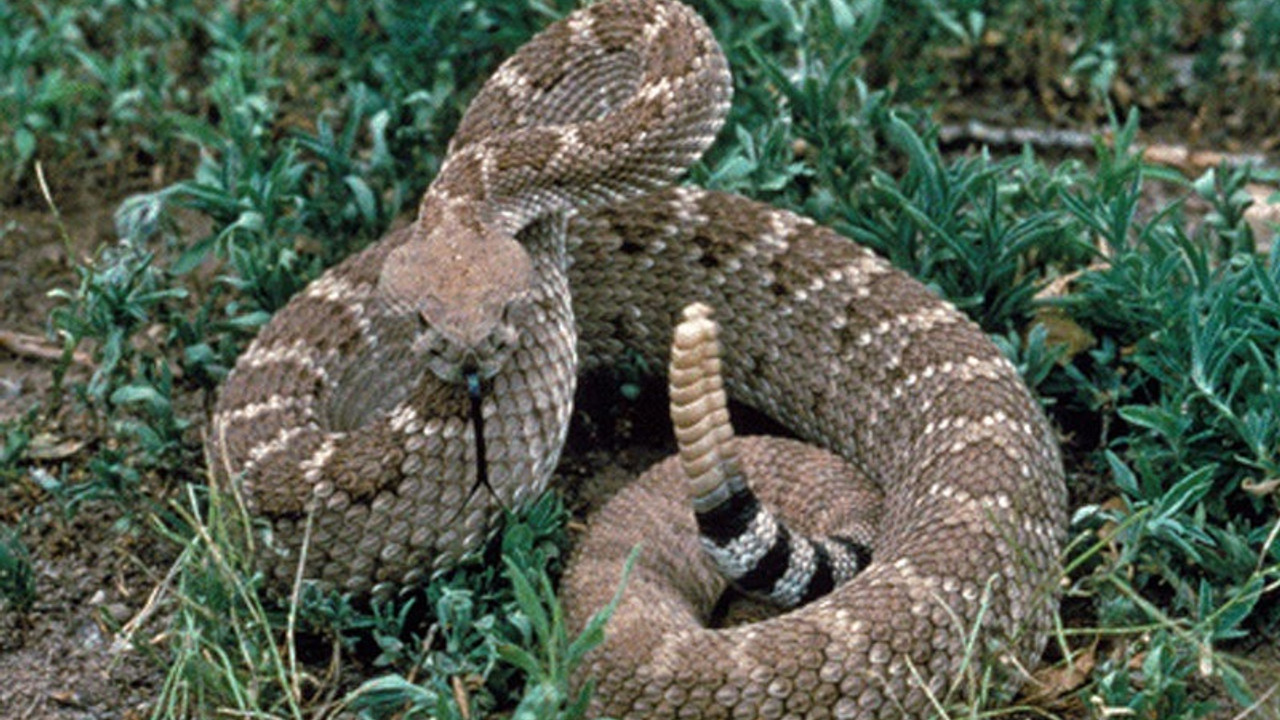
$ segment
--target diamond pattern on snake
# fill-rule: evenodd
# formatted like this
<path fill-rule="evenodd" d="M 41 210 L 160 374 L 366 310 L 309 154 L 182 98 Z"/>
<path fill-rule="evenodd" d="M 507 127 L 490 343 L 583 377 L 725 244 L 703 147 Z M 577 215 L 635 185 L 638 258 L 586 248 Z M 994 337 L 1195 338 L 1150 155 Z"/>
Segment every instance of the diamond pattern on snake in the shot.
<path fill-rule="evenodd" d="M 934 294 L 869 251 L 802 217 L 743 198 L 673 184 L 714 140 L 732 98 L 729 67 L 705 21 L 675 0 L 603 0 L 544 29 L 499 68 L 471 103 L 413 222 L 325 273 L 275 315 L 240 359 L 220 392 L 207 444 L 214 476 L 241 491 L 249 509 L 269 525 L 255 558 L 278 588 L 289 587 L 309 533 L 303 576 L 331 589 L 380 598 L 421 582 L 481 543 L 502 509 L 542 493 L 560 457 L 579 374 L 638 356 L 654 367 L 667 366 L 675 323 L 687 304 L 714 308 L 720 382 L 731 397 L 777 419 L 806 444 L 765 442 L 761 467 L 750 450 L 736 453 L 763 508 L 814 543 L 789 555 L 835 554 L 846 567 L 818 592 L 801 579 L 749 579 L 761 556 L 730 552 L 729 576 L 809 602 L 758 623 L 708 628 L 707 614 L 728 581 L 700 540 L 686 469 L 678 458 L 645 475 L 595 515 L 561 589 L 569 620 L 578 627 L 613 595 L 626 554 L 643 539 L 642 554 L 602 646 L 588 656 L 582 677 L 596 680 L 593 711 L 620 717 L 921 717 L 960 684 L 966 662 L 998 662 L 1012 687 L 1035 664 L 1051 627 L 1065 521 L 1064 475 L 1053 431 L 1016 371 L 975 325 Z M 768 524 L 761 511 L 739 508 L 728 516 Z M 965 652 L 977 628 L 982 658 Z M 874 522 L 858 521 L 864 495 Z"/>

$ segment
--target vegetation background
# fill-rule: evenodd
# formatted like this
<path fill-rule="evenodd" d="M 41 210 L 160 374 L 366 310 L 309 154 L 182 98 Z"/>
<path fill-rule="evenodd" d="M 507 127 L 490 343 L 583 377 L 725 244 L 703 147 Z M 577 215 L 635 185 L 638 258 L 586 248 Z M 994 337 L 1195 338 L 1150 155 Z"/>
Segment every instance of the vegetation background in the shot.
<path fill-rule="evenodd" d="M 564 489 L 512 517 L 484 555 L 399 602 L 368 608 L 306 592 L 285 608 L 263 602 L 243 548 L 247 517 L 207 487 L 199 441 L 210 399 L 238 353 L 272 312 L 325 267 L 374 240 L 413 209 L 466 102 L 496 65 L 537 30 L 574 8 L 573 0 L 241 0 L 0 0 L 0 663 L 0 715 L 7 717 L 387 717 L 572 717 L 579 709 L 564 680 L 599 631 L 567 638 L 552 591 L 570 534 L 565 523 L 600 496 L 583 478 L 627 476 L 665 452 L 660 403 L 642 368 L 622 368 L 591 385 L 560 473 Z M 692 0 L 727 48 L 737 95 L 727 129 L 689 181 L 753 196 L 807 214 L 886 255 L 973 315 L 1017 364 L 1063 433 L 1074 509 L 1060 629 L 1039 672 L 1020 698 L 996 697 L 976 667 L 965 697 L 939 698 L 939 717 L 1280 717 L 1280 281 L 1276 150 L 1280 140 L 1280 5 L 1272 0 Z"/>

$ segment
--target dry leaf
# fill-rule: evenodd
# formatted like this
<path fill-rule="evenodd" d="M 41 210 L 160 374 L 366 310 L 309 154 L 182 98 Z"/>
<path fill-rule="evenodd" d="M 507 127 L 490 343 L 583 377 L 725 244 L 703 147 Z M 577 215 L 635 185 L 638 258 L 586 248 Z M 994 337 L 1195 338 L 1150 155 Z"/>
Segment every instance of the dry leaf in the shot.
<path fill-rule="evenodd" d="M 1276 188 L 1256 183 L 1250 183 L 1244 188 L 1255 202 L 1245 210 L 1244 217 L 1251 228 L 1255 237 L 1258 251 L 1265 254 L 1269 252 L 1280 224 L 1280 202 L 1269 202 L 1277 193 Z"/>
<path fill-rule="evenodd" d="M 1257 497 L 1263 497 L 1280 490 L 1280 478 L 1272 478 L 1261 481 L 1256 481 L 1250 478 L 1246 478 L 1241 484 L 1241 488 L 1245 491 Z"/>
<path fill-rule="evenodd" d="M 1036 312 L 1037 322 L 1045 327 L 1047 333 L 1046 344 L 1050 346 L 1065 346 L 1065 352 L 1059 361 L 1065 364 L 1081 353 L 1086 351 L 1096 345 L 1096 338 L 1086 329 L 1077 323 L 1061 308 L 1042 306 Z"/>
<path fill-rule="evenodd" d="M 1026 694 L 1024 699 L 1027 704 L 1043 707 L 1052 707 L 1065 697 L 1084 686 L 1096 664 L 1096 647 L 1090 646 L 1074 654 L 1071 662 L 1062 661 L 1052 666 L 1041 668 L 1033 673 L 1030 685 L 1032 690 Z"/>
<path fill-rule="evenodd" d="M 61 439 L 49 433 L 40 433 L 31 439 L 25 451 L 28 458 L 35 460 L 54 460 L 63 459 L 75 454 L 85 446 L 86 442 L 82 440 L 72 439 Z"/>

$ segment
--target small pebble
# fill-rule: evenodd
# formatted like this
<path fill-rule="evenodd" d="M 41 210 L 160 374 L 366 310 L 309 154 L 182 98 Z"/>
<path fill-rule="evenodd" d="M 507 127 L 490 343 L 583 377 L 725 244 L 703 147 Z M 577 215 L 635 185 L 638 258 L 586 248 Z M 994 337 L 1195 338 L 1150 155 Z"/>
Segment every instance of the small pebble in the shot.
<path fill-rule="evenodd" d="M 115 602 L 106 605 L 104 611 L 107 617 L 116 625 L 123 625 L 132 617 L 132 610 L 127 604 L 120 602 Z"/>

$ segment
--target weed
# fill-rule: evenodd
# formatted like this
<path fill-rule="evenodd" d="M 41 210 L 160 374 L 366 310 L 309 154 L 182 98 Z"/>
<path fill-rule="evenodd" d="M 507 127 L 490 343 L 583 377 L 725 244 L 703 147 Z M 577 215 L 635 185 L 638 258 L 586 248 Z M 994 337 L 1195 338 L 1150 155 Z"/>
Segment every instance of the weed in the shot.
<path fill-rule="evenodd" d="M 145 333 L 172 311 L 175 303 L 186 299 L 189 291 L 153 263 L 155 255 L 126 240 L 101 252 L 95 264 L 79 266 L 80 285 L 73 291 L 57 289 L 52 294 L 66 303 L 52 312 L 51 325 L 64 338 L 64 370 L 73 350 L 85 342 L 91 343 L 96 369 L 88 382 L 77 389 L 89 412 L 105 413 L 114 434 L 127 438 L 147 464 L 174 468 L 194 454 L 183 438 L 190 421 L 177 415 L 173 407 L 174 381 L 169 362 Z M 118 466 L 118 457 L 106 464 Z"/>
<path fill-rule="evenodd" d="M 880 170 L 873 172 L 868 199 L 851 209 L 841 228 L 856 239 L 888 256 L 896 264 L 938 288 L 942 294 L 977 320 L 988 332 L 1007 332 L 1027 324 L 1036 305 L 1034 298 L 1043 277 L 1032 265 L 1071 255 L 1072 245 L 1064 212 L 1050 204 L 1027 208 L 1022 194 L 1010 187 L 1007 177 L 1028 167 L 1022 159 L 995 163 L 984 155 L 944 163 L 935 145 L 928 144 L 905 122 L 895 117 L 889 121 L 890 138 L 910 158 L 910 170 L 901 181 Z"/>
<path fill-rule="evenodd" d="M 1065 358 L 1066 350 L 1063 345 L 1050 343 L 1048 329 L 1044 324 L 1035 324 L 1024 338 L 1016 331 L 1010 330 L 1006 335 L 993 335 L 992 339 L 1005 355 L 1015 366 L 1030 388 L 1034 390 L 1039 389 L 1056 369 L 1061 361 Z M 1053 396 L 1048 396 L 1043 399 L 1047 402 L 1053 402 Z"/>
<path fill-rule="evenodd" d="M 880 24 L 885 9 L 880 1 L 854 2 L 838 0 L 830 2 L 769 2 L 759 6 L 767 21 L 757 27 L 726 23 L 724 43 L 735 72 L 735 102 L 728 121 L 734 135 L 709 153 L 704 168 L 695 168 L 693 180 L 715 188 L 739 192 L 796 210 L 826 222 L 843 199 L 852 196 L 866 179 L 877 144 L 876 132 L 887 116 L 889 92 L 871 90 L 854 69 L 867 42 Z M 732 33 L 750 28 L 740 39 Z"/>
<path fill-rule="evenodd" d="M 578 637 L 569 638 L 562 611 L 545 568 L 524 567 L 510 555 L 503 555 L 504 577 L 514 597 L 514 605 L 504 619 L 511 629 L 501 632 L 492 615 L 474 620 L 471 604 L 460 597 L 462 613 L 446 604 L 438 605 L 436 627 L 479 634 L 490 671 L 496 661 L 522 672 L 526 683 L 511 716 L 519 718 L 582 718 L 592 688 L 589 682 L 575 694 L 571 690 L 571 676 L 588 652 L 603 641 L 604 626 L 621 599 L 622 585 L 611 603 L 594 614 Z M 432 669 L 430 683 L 415 684 L 399 675 L 383 676 L 365 683 L 346 700 L 352 708 L 377 716 L 394 709 L 408 716 L 464 718 L 475 712 L 465 693 L 458 693 L 456 683 L 446 684 L 446 678 L 463 676 L 465 669 L 450 663 L 437 663 Z M 456 657 L 460 644 L 453 638 L 445 642 L 447 651 Z M 632 567 L 629 561 L 621 584 Z"/>
<path fill-rule="evenodd" d="M 1179 224 L 1166 221 L 1172 209 L 1145 223 L 1135 220 L 1132 206 L 1137 181 L 1090 210 L 1079 200 L 1068 203 L 1074 213 L 1095 230 L 1111 250 L 1106 267 L 1084 275 L 1080 292 L 1068 300 L 1075 316 L 1095 333 L 1109 335 L 1129 351 L 1099 359 L 1116 370 L 1090 372 L 1094 378 L 1106 377 L 1116 416 L 1129 428 L 1111 444 L 1124 453 L 1106 455 L 1114 480 L 1127 497 L 1140 504 L 1166 502 L 1166 509 L 1155 512 L 1153 533 L 1133 540 L 1130 549 L 1173 542 L 1174 553 L 1150 565 L 1163 566 L 1165 579 L 1207 576 L 1232 586 L 1248 578 L 1259 556 L 1271 551 L 1254 541 L 1247 553 L 1229 537 L 1253 538 L 1270 516 L 1266 501 L 1240 491 L 1250 477 L 1273 477 L 1280 471 L 1273 451 L 1280 439 L 1280 412 L 1275 391 L 1275 360 L 1280 350 L 1280 280 L 1273 261 L 1253 255 L 1251 236 L 1243 229 L 1237 192 L 1208 193 L 1205 189 L 1221 186 L 1208 176 L 1194 184 L 1217 203 L 1197 241 L 1187 237 Z"/>
<path fill-rule="evenodd" d="M 509 519 L 485 553 L 432 580 L 422 592 L 360 609 L 345 598 L 303 587 L 295 604 L 283 609 L 264 599 L 247 544 L 253 521 L 241 513 L 239 504 L 215 490 L 205 498 L 192 491 L 178 514 L 182 521 L 167 530 L 185 548 L 171 575 L 175 583 L 170 668 L 159 704 L 166 713 L 181 717 L 253 707 L 296 717 L 324 697 L 313 695 L 307 668 L 295 658 L 294 638 L 304 633 L 333 638 L 336 648 L 351 650 L 370 641 L 377 648 L 372 665 L 390 674 L 366 683 L 345 702 L 353 708 L 375 714 L 379 708 L 411 708 L 430 716 L 465 717 L 494 709 L 524 683 L 513 671 L 546 666 L 546 674 L 525 686 L 527 697 L 568 697 L 568 674 L 591 644 L 599 641 L 601 618 L 579 641 L 568 643 L 548 577 L 560 557 L 565 513 L 557 498 L 549 494 Z M 423 600 L 431 606 L 426 634 L 419 634 L 423 617 L 414 606 Z M 541 657 L 520 654 L 535 641 L 545 648 Z M 460 697 L 455 692 L 457 679 L 465 679 L 471 689 Z"/>
<path fill-rule="evenodd" d="M 133 337 L 154 321 L 166 302 L 187 297 L 187 289 L 172 286 L 163 270 L 154 266 L 154 254 L 130 242 L 122 242 L 116 246 L 103 250 L 95 263 L 77 268 L 80 284 L 74 291 L 58 289 L 52 295 L 65 301 L 64 305 L 56 309 L 51 318 L 53 326 L 72 348 L 87 340 L 94 341 L 93 359 L 97 368 L 85 389 L 88 399 L 96 405 L 105 405 L 116 388 L 132 380 L 138 373 L 138 352 Z"/>
<path fill-rule="evenodd" d="M 32 419 L 28 416 L 21 419 L 0 423 L 0 429 L 3 433 L 3 441 L 0 445 L 0 487 L 17 478 L 22 472 L 19 464 L 24 457 L 31 440 L 30 424 Z"/>
<path fill-rule="evenodd" d="M 36 600 L 36 589 L 34 572 L 29 554 L 18 533 L 8 525 L 0 525 L 0 610 L 11 610 L 22 613 L 29 611 Z"/>
<path fill-rule="evenodd" d="M 1066 207 L 1101 249 L 1101 261 L 1080 277 L 1077 291 L 1059 302 L 1102 343 L 1067 369 L 1067 389 L 1105 419 L 1100 454 L 1124 506 L 1114 512 L 1082 507 L 1076 519 L 1101 531 L 1114 550 L 1086 581 L 1104 627 L 1155 626 L 1098 669 L 1093 699 L 1100 713 L 1125 712 L 1144 717 L 1202 717 L 1211 709 L 1188 692 L 1196 678 L 1219 677 L 1237 702 L 1247 706 L 1253 700 L 1237 668 L 1214 649 L 1255 629 L 1270 633 L 1280 618 L 1258 599 L 1280 579 L 1280 556 L 1273 531 L 1275 500 L 1246 489 L 1280 471 L 1274 451 L 1280 441 L 1275 369 L 1280 346 L 1280 294 L 1275 255 L 1259 257 L 1243 217 L 1248 169 L 1210 171 L 1189 186 L 1214 208 L 1193 238 L 1187 235 L 1176 203 L 1144 219 L 1136 208 L 1147 169 L 1142 166 L 1132 145 L 1135 118 L 1116 131 L 1114 148 L 1101 148 L 1098 174 L 1076 192 L 1063 197 Z"/>
<path fill-rule="evenodd" d="M 1272 70 L 1280 69 L 1280 7 L 1266 0 L 1236 0 L 1231 3 L 1231 8 L 1238 21 L 1243 39 L 1243 49 L 1246 56 L 1264 68 Z"/>
<path fill-rule="evenodd" d="M 1192 699 L 1188 678 L 1193 674 L 1196 658 L 1184 645 L 1173 642 L 1168 634 L 1162 630 L 1156 632 L 1141 652 L 1133 649 L 1121 657 L 1103 662 L 1099 669 L 1095 690 L 1089 699 L 1097 712 L 1104 716 L 1123 714 L 1142 718 L 1181 719 L 1205 717 L 1212 709 L 1212 704 Z"/>
<path fill-rule="evenodd" d="M 164 116 L 175 108 L 191 110 L 191 89 L 181 87 L 173 69 L 179 69 L 198 16 L 194 3 L 174 0 L 163 5 L 162 12 L 138 12 L 120 2 L 23 3 L 21 7 L 0 6 L 0 101 L 0 173 L 17 188 L 38 157 L 51 168 L 77 162 L 118 176 L 135 170 L 140 163 L 163 165 L 173 160 L 172 135 L 164 130 Z M 181 78 L 198 87 L 200 78 Z"/>
<path fill-rule="evenodd" d="M 174 610 L 168 631 L 171 641 L 167 644 L 168 656 L 162 662 L 169 669 L 155 704 L 160 717 L 203 717 L 225 711 L 250 713 L 271 712 L 286 717 L 301 718 L 300 694 L 303 683 L 290 651 L 281 650 L 282 621 L 271 613 L 257 592 L 261 578 L 254 574 L 247 544 L 252 522 L 241 510 L 241 506 L 214 490 L 206 492 L 189 485 L 181 506 L 174 509 L 181 522 L 160 529 L 183 549 L 168 579 Z"/>

